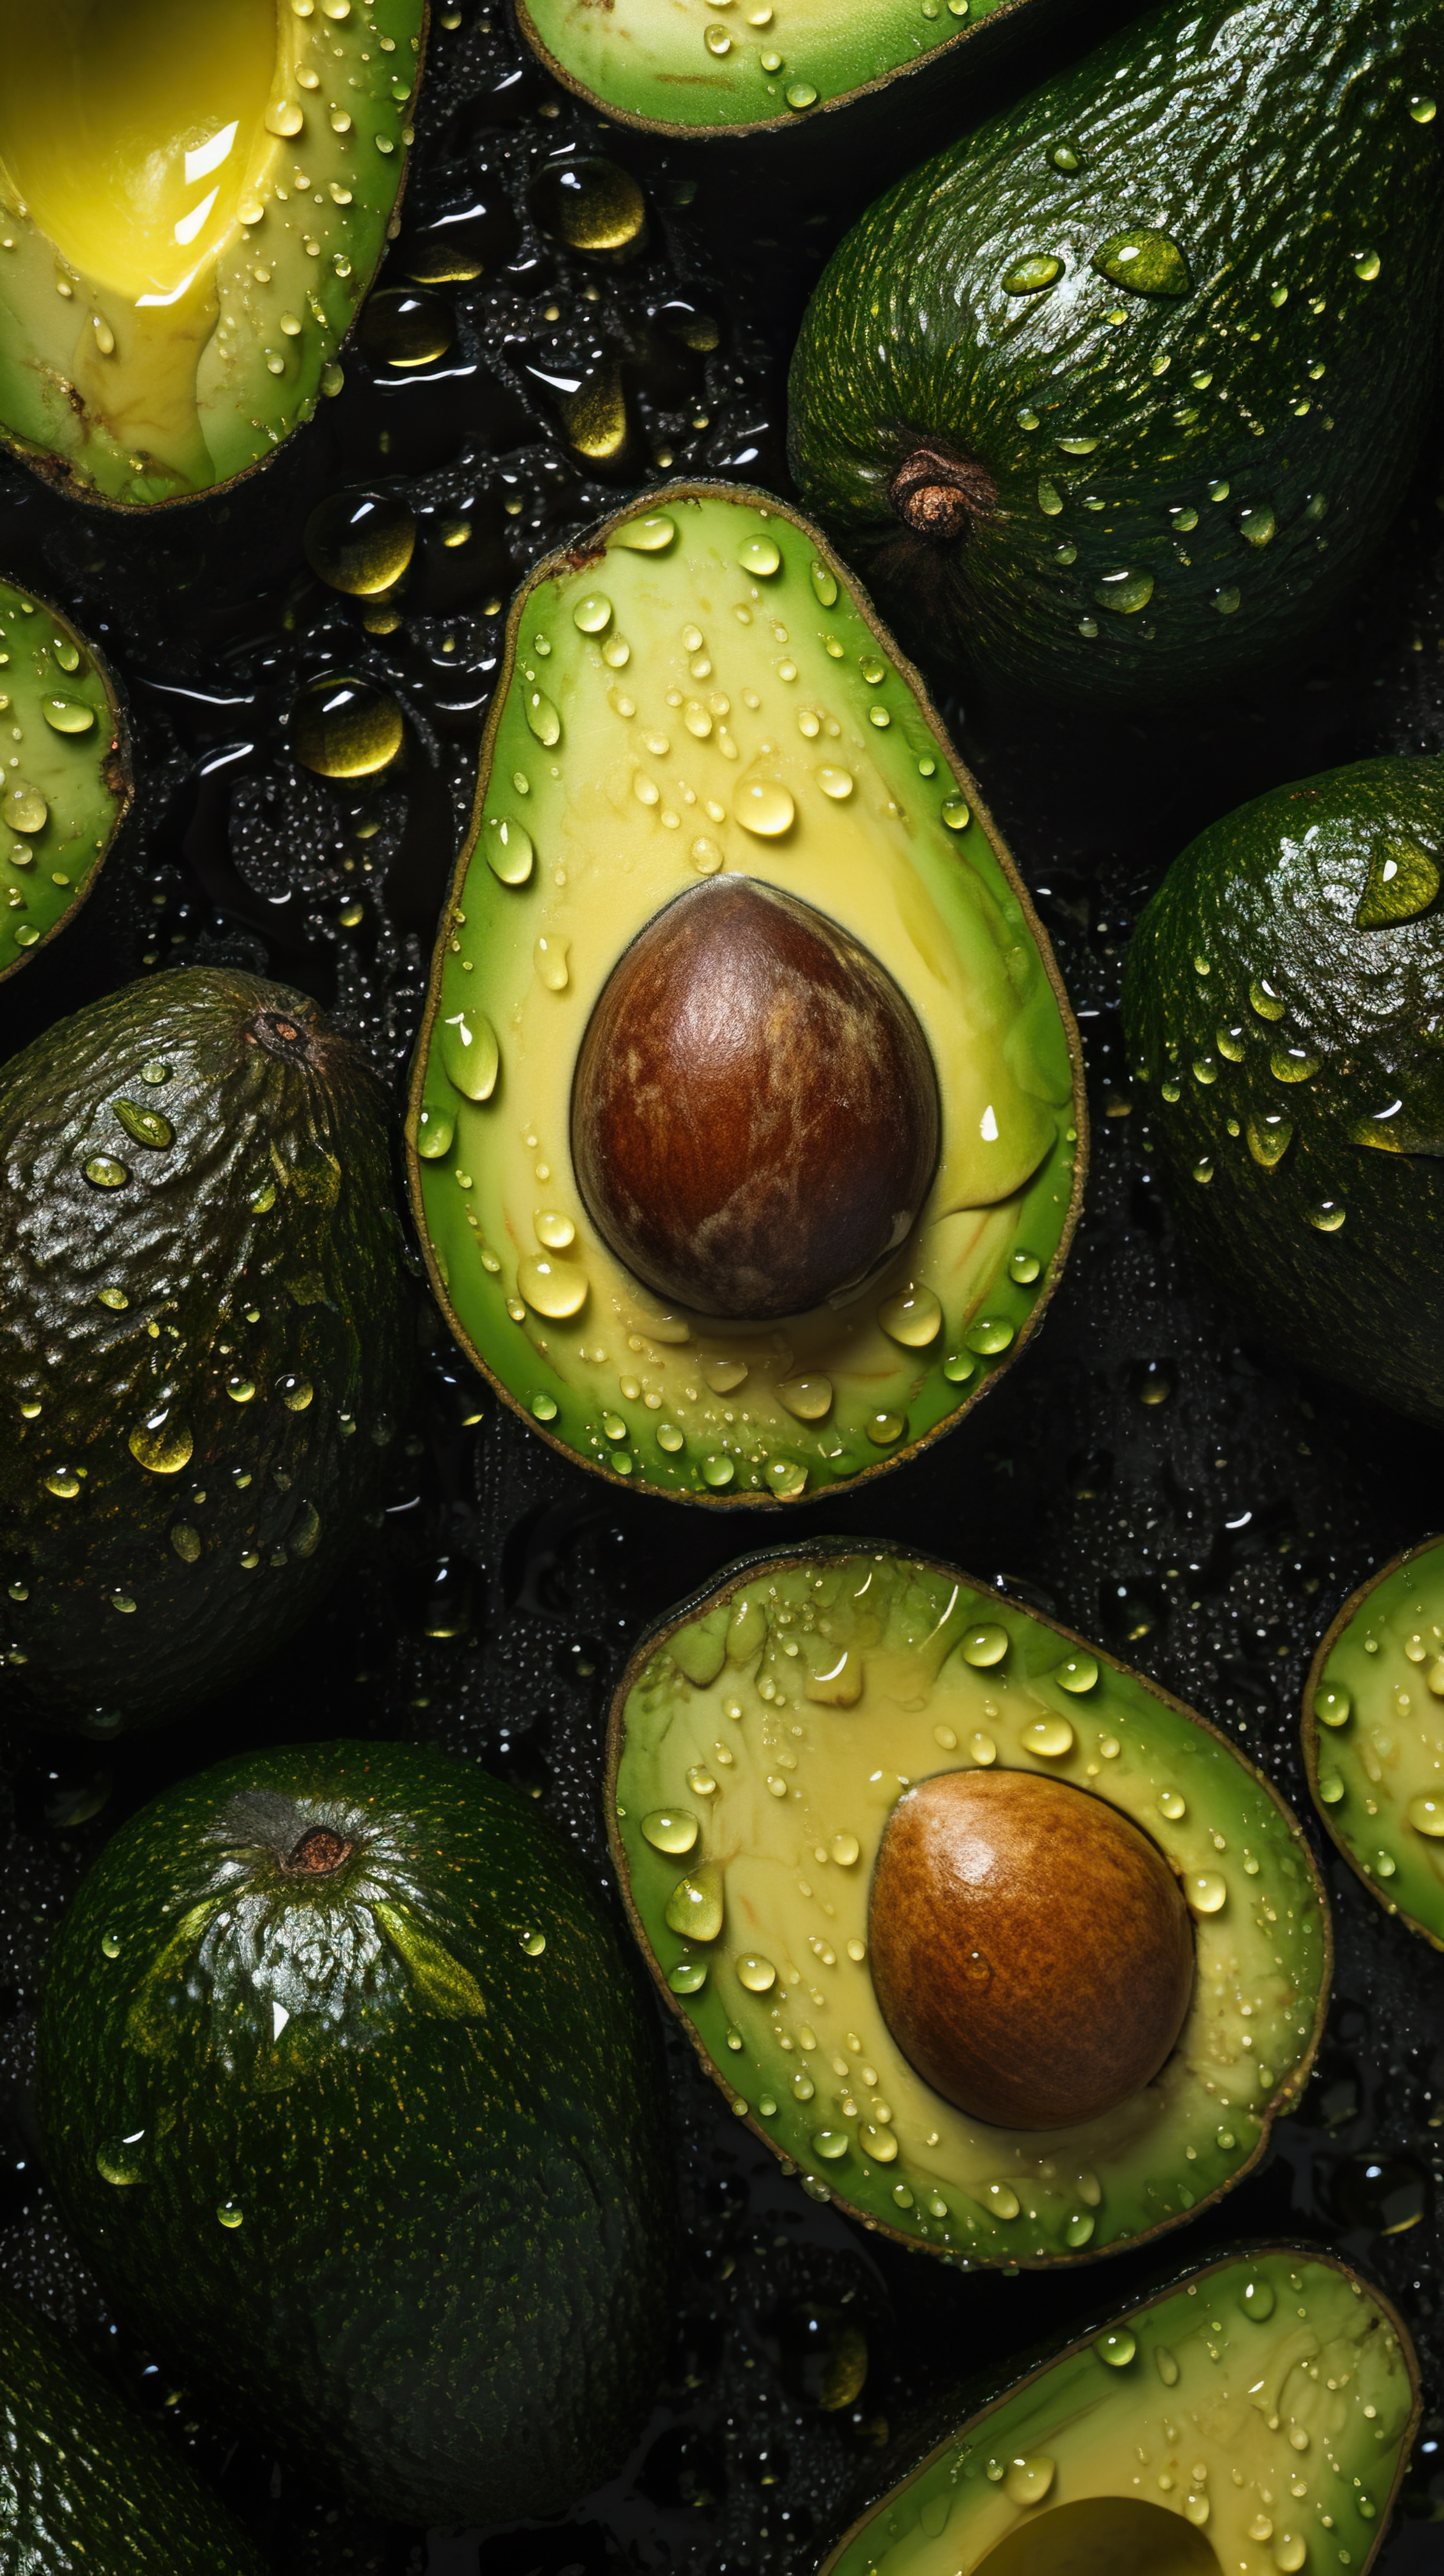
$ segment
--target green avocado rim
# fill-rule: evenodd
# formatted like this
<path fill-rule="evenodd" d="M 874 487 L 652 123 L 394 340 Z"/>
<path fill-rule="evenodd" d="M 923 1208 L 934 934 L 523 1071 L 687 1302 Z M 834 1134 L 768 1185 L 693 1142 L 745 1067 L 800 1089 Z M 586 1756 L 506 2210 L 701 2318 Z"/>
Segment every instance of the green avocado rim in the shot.
<path fill-rule="evenodd" d="M 1305 1685 L 1301 1731 L 1302 1749 L 1309 1790 L 1316 1810 L 1334 1848 L 1380 1907 L 1436 1949 L 1444 1953 L 1444 1936 L 1391 1899 L 1386 1889 L 1357 1856 L 1340 1832 L 1330 1809 L 1321 1796 L 1319 1768 L 1320 1740 L 1315 1699 L 1330 1657 L 1342 1636 L 1360 1614 L 1369 1598 L 1385 1583 L 1421 1558 L 1444 1549 L 1444 1538 L 1435 1535 L 1396 1556 L 1355 1589 L 1337 1613 L 1316 1650 Z"/>
<path fill-rule="evenodd" d="M 9 617 L 13 600 L 53 621 L 58 638 L 70 639 L 88 668 L 68 681 L 89 704 L 95 693 L 83 691 L 86 678 L 98 681 L 111 741 L 97 763 L 99 792 L 107 791 L 116 799 L 103 846 L 94 852 L 77 887 L 55 906 L 39 936 L 6 959 L 0 947 L 0 984 L 19 971 L 66 929 L 89 898 L 127 818 L 134 799 L 134 767 L 132 738 L 119 687 L 105 658 L 67 616 L 39 594 L 0 577 L 0 616 Z M 22 879 L 11 866 L 7 855 L 0 859 L 0 887 L 17 887 L 29 881 L 28 868 Z M 52 860 L 62 854 L 59 843 L 44 854 Z M 12 934 L 6 934 L 3 946 L 10 946 Z M 102 708 L 94 703 L 92 713 L 99 715 Z"/>

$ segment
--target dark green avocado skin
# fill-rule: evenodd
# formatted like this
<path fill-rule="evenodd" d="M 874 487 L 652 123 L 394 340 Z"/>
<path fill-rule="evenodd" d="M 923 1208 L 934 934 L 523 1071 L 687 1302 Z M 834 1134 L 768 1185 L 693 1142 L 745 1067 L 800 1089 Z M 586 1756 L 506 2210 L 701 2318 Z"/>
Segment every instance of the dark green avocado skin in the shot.
<path fill-rule="evenodd" d="M 380 1086 L 356 1048 L 304 996 L 236 972 L 189 968 L 131 984 L 49 1030 L 0 1072 L 0 1642 L 0 1701 L 29 1721 L 104 1734 L 178 1715 L 259 1660 L 296 1624 L 357 1541 L 409 1388 L 412 1343 L 393 1184 L 391 1118 Z"/>
<path fill-rule="evenodd" d="M 0 2301 L 0 2576 L 262 2576 L 262 2560 L 190 2470 L 43 2321 L 6 2299 Z"/>
<path fill-rule="evenodd" d="M 1444 1225 L 1444 922 L 1437 890 L 1444 861 L 1444 758 L 1369 760 L 1263 796 L 1206 830 L 1176 861 L 1139 921 L 1129 951 L 1122 1003 L 1133 1074 L 1145 1084 L 1151 1135 L 1171 1177 L 1173 1201 L 1196 1248 L 1277 1339 L 1314 1367 L 1416 1418 L 1444 1424 L 1444 1284 L 1431 1249 Z"/>
<path fill-rule="evenodd" d="M 406 2522 L 491 2522 L 561 2510 L 615 2469 L 649 2411 L 667 2329 L 672 2207 L 658 2045 L 612 1925 L 590 1884 L 527 1799 L 473 1767 L 417 1746 L 341 1743 L 234 1759 L 169 1792 L 119 1831 L 92 1870 L 55 1939 L 40 2018 L 39 2098 L 48 2165 L 65 2211 L 121 2314 L 171 2368 L 215 2392 L 230 2412 L 369 2510 Z M 317 1830 L 350 1853 L 330 1875 L 287 1860 Z"/>
<path fill-rule="evenodd" d="M 809 304 L 791 368 L 791 462 L 804 505 L 822 517 L 905 635 L 948 639 L 973 667 L 1084 705 L 1129 708 L 1220 686 L 1247 665 L 1294 649 L 1355 577 L 1385 531 L 1417 454 L 1438 372 L 1444 225 L 1444 68 L 1444 14 L 1433 0 L 1189 0 L 1149 16 L 901 181 L 863 216 L 836 251 Z M 892 496 L 899 467 L 960 499 L 942 510 L 961 530 L 930 538 L 905 525 Z M 1154 236 L 1158 291 L 1136 292 L 1094 269 L 1094 258 L 1139 232 Z M 1009 292 L 1025 260 L 1061 263 L 1051 287 Z"/>

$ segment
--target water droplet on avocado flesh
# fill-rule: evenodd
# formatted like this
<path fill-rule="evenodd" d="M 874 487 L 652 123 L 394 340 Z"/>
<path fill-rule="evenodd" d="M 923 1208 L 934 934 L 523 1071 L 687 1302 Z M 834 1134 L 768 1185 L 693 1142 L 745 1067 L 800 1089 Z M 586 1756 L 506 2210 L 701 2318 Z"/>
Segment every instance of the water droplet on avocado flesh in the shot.
<path fill-rule="evenodd" d="M 1147 1089 L 1153 1146 L 1171 1181 L 1177 1214 L 1194 1247 L 1273 1336 L 1313 1367 L 1423 1422 L 1444 1423 L 1444 1353 L 1428 1303 L 1412 1292 L 1420 1245 L 1444 1208 L 1444 1025 L 1428 997 L 1444 978 L 1444 932 L 1434 854 L 1444 850 L 1444 767 L 1435 757 L 1366 759 L 1268 793 L 1209 827 L 1176 858 L 1135 928 L 1123 982 L 1127 1051 Z M 1213 1167 L 1207 1190 L 1188 1180 L 1202 1159 Z"/>
<path fill-rule="evenodd" d="M 930 2252 L 1008 2264 L 1094 2254 L 1174 2224 L 1248 2168 L 1278 2104 L 1291 2100 L 1310 2063 L 1328 1975 L 1323 1897 L 1296 1820 L 1258 1774 L 1211 1728 L 1096 1651 L 1086 1696 L 1060 1678 L 1075 1643 L 1038 1616 L 936 1563 L 832 1542 L 726 1574 L 641 1648 L 612 1710 L 618 1789 L 612 1843 L 654 1974 L 669 1985 L 689 1948 L 677 1888 L 710 1867 L 721 1920 L 708 1937 L 709 1978 L 680 2007 L 729 2096 L 779 2104 L 760 2125 L 772 2146 L 851 2210 Z M 938 1802 L 960 1814 L 952 1862 L 907 1840 Z M 697 1821 L 683 1857 L 658 1849 L 641 1820 L 686 1805 Z M 950 2016 L 974 2048 L 966 2079 L 928 2054 Z M 1225 1903 L 1212 1913 L 1187 1910 L 1189 1881 L 1228 1873 Z M 964 1651 L 982 1629 L 1003 1632 L 1005 1652 L 981 1666 Z M 883 2176 L 865 2132 L 871 2125 L 897 2144 Z M 1062 1755 L 1032 1748 L 1062 1718 L 1071 1742 Z M 687 1774 L 701 1764 L 717 1785 L 705 1801 L 690 1797 Z M 759 1991 L 742 1967 L 761 1956 L 776 1976 Z M 823 2131 L 846 2146 L 819 2164 L 811 2142 Z M 1056 1832 L 1070 1859 L 1053 1879 L 1047 1839 Z M 1012 2096 L 979 2101 L 979 2068 Z M 1150 1992 L 1121 2003 L 1131 1976 Z"/>
<path fill-rule="evenodd" d="M 255 467 L 311 413 L 381 255 L 405 169 L 410 96 L 425 13 L 411 0 L 387 11 L 391 46 L 379 52 L 365 11 L 299 10 L 267 0 L 237 0 L 214 20 L 179 0 L 154 0 L 124 16 L 89 9 L 70 42 L 17 0 L 3 0 L 7 77 L 0 105 L 0 162 L 8 178 L 5 263 L 9 324 L 0 370 L 0 434 L 23 460 L 73 494 L 138 508 L 220 486 Z"/>
<path fill-rule="evenodd" d="M 518 1409 L 599 1472 L 714 1506 L 793 1500 L 899 1458 L 954 1420 L 1025 1343 L 1068 1241 L 1083 1159 L 1069 1038 L 1035 923 L 978 815 L 972 787 L 842 572 L 820 563 L 816 533 L 764 496 L 666 488 L 599 531 L 585 558 L 543 565 L 522 601 L 477 801 L 477 827 L 447 908 L 413 1080 L 414 1198 L 437 1289 L 469 1350 Z M 524 1278 L 539 1204 L 567 1223 L 579 1295 L 566 1311 L 537 1311 Z M 669 1169 L 615 1206 L 593 1153 L 604 1131 Z M 485 1086 L 459 1081 L 455 1031 L 487 1021 L 496 1040 Z M 791 1012 L 793 1086 L 770 1089 L 767 1012 Z M 980 1307 L 993 1326 L 984 1359 L 947 1375 Z M 663 970 L 678 1008 L 649 1019 L 642 1000 Z M 541 695 L 557 719 L 557 740 L 542 744 L 531 718 Z M 538 971 L 554 953 L 567 959 L 566 982 Z M 750 790 L 777 790 L 764 816 Z"/>
<path fill-rule="evenodd" d="M 823 2567 L 826 2576 L 1096 2576 L 1230 2576 L 1240 2568 L 1273 2574 L 1344 2561 L 1361 2568 L 1372 2554 L 1418 2419 L 1418 2364 L 1398 2315 L 1342 2261 L 1316 2251 L 1265 2245 L 1185 2272 L 1084 2341 L 1055 2340 L 1003 2383 L 985 2412 L 934 2418 L 929 2445 L 906 2444 L 896 2462 L 897 2482 L 880 2493 Z M 1248 2310 L 1248 2290 L 1266 2295 L 1267 2313 Z M 1238 2393 L 1227 2410 L 1219 2402 L 1224 2386 Z"/>
<path fill-rule="evenodd" d="M 130 738 L 108 668 L 67 622 L 34 595 L 0 580 L 0 645 L 7 725 L 17 750 L 0 799 L 0 980 L 17 969 L 83 904 L 124 820 L 131 798 Z M 62 670 L 67 698 L 85 722 L 61 729 L 45 718 Z"/>
<path fill-rule="evenodd" d="M 1388 1565 L 1346 1603 L 1318 1650 L 1305 1695 L 1303 1743 L 1310 1784 L 1328 1832 L 1375 1898 L 1438 1947 L 1444 1947 L 1444 1578 L 1444 1541 L 1431 1540 Z"/>

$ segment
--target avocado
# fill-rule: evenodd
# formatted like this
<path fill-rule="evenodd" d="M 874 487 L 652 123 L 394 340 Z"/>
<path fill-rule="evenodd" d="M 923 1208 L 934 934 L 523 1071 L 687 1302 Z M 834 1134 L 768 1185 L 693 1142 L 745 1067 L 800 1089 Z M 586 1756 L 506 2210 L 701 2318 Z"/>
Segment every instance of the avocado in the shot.
<path fill-rule="evenodd" d="M 912 173 L 863 215 L 836 252 L 806 312 L 791 372 L 791 459 L 799 490 L 909 633 L 956 646 L 978 670 L 1089 706 L 1133 707 L 1208 690 L 1304 641 L 1379 543 L 1417 455 L 1436 376 L 1444 254 L 1444 169 L 1435 104 L 1444 83 L 1444 23 L 1432 0 L 1182 0 L 1140 21 Z"/>
<path fill-rule="evenodd" d="M 1444 919 L 1437 901 L 1444 858 L 1444 759 L 1371 760 L 1267 793 L 1207 829 L 1176 860 L 1137 923 L 1127 959 L 1122 1010 L 1134 1077 L 1148 1088 L 1151 1136 L 1170 1175 L 1184 1230 L 1227 1285 L 1286 1347 L 1323 1372 L 1420 1420 L 1444 1422 L 1444 1295 L 1419 1247 L 1444 1217 L 1444 1022 L 1439 1006 Z"/>
<path fill-rule="evenodd" d="M 89 643 L 51 605 L 0 579 L 0 718 L 7 718 L 10 743 L 0 797 L 0 887 L 6 909 L 0 917 L 0 980 L 17 969 L 70 919 L 86 898 L 129 810 L 132 791 L 131 742 L 113 677 Z"/>
<path fill-rule="evenodd" d="M 920 12 L 913 0 L 789 0 L 780 22 L 768 5 L 702 19 L 670 0 L 609 0 L 601 10 L 590 0 L 517 0 L 518 29 L 554 77 L 601 110 L 608 122 L 681 139 L 775 132 L 866 101 L 886 104 L 891 117 L 917 106 L 911 92 L 895 95 L 898 80 L 915 71 L 935 80 L 940 70 L 967 69 L 1001 31 L 1035 30 L 1046 13 L 1034 0 L 944 0 Z"/>
<path fill-rule="evenodd" d="M 1315 1654 L 1304 1697 L 1303 1744 L 1309 1785 L 1335 1845 L 1381 1903 L 1439 1949 L 1444 1949 L 1444 1541 L 1433 1539 L 1397 1558 L 1356 1591 L 1339 1612 Z"/>
<path fill-rule="evenodd" d="M 0 2563 L 10 2576 L 125 2576 L 261 2576 L 261 2559 L 173 2447 L 165 2444 L 41 2318 L 0 2297 Z"/>
<path fill-rule="evenodd" d="M 1312 2247 L 1266 2244 L 1241 2248 L 1177 2279 L 1040 2356 L 1020 2375 L 1016 2361 L 958 2398 L 918 2447 L 879 2466 L 866 2505 L 824 2562 L 819 2576 L 1281 2576 L 1339 2566 L 1364 2576 L 1382 2541 L 1420 2415 L 1419 2368 L 1404 2325 L 1387 2301 L 1344 2263 Z"/>
<path fill-rule="evenodd" d="M 437 1298 L 466 1354 L 552 1443 L 613 1480 L 704 1503 L 785 1502 L 894 1463 L 955 1421 L 1028 1337 L 1061 1270 L 1082 1189 L 1084 1113 L 1077 1035 L 1045 938 L 1010 861 L 913 673 L 816 531 L 770 497 L 728 485 L 663 487 L 539 568 L 517 597 L 483 746 L 473 824 L 443 917 L 413 1078 L 408 1134 L 413 1202 Z"/>
<path fill-rule="evenodd" d="M 177 1715 L 269 1653 L 301 1618 L 360 1536 L 409 1387 L 411 1343 L 386 1100 L 366 1061 L 305 996 L 227 969 L 164 972 L 120 989 L 50 1029 L 0 1071 L 0 1405 L 0 1581 L 4 1586 L 5 1704 L 29 1720 L 99 1735 Z"/>
<path fill-rule="evenodd" d="M 412 0 L 242 0 L 218 12 L 164 0 L 135 19 L 61 0 L 57 17 L 12 5 L 6 14 L 7 74 L 0 102 L 0 440 L 46 479 L 83 498 L 125 508 L 154 506 L 226 484 L 260 464 L 342 379 L 337 355 L 381 259 L 403 182 L 425 7 Z"/>
<path fill-rule="evenodd" d="M 38 2022 L 39 2106 L 48 2165 L 65 2210 L 118 2309 L 160 2356 L 365 2509 L 402 2522 L 488 2522 L 559 2511 L 612 2470 L 647 2417 L 667 2327 L 671 2200 L 656 2038 L 598 1895 L 528 1800 L 483 1772 L 418 1745 L 335 1743 L 238 1757 L 168 1790 L 110 1840 L 58 1929 Z"/>
<path fill-rule="evenodd" d="M 1046 1619 L 932 1559 L 839 1539 L 739 1563 L 674 1612 L 637 1646 L 613 1700 L 607 1779 L 608 1828 L 631 1923 L 665 1996 L 736 2113 L 823 2199 L 900 2241 L 958 2264 L 1045 2265 L 1092 2257 L 1159 2233 L 1223 2194 L 1260 2158 L 1272 2122 L 1302 2091 L 1326 2008 L 1332 1943 L 1322 1889 L 1301 1829 L 1279 1796 L 1223 1736 L 1155 1686 Z"/>

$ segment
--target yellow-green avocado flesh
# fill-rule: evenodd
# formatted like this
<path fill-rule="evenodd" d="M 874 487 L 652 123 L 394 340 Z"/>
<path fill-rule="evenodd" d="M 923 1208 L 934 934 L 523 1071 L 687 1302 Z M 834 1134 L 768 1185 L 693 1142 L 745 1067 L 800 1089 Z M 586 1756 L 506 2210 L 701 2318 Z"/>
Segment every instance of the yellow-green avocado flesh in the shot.
<path fill-rule="evenodd" d="M 131 804 L 130 738 L 112 678 L 102 661 L 60 614 L 30 594 L 0 580 L 0 714 L 9 738 L 0 791 L 0 981 L 60 930 L 85 900 Z"/>
<path fill-rule="evenodd" d="M 1339 2569 L 1363 2576 L 1382 2538 L 1419 2416 L 1418 2369 L 1404 2326 L 1384 2300 L 1345 2266 L 1315 2248 L 1252 2246 L 1183 2278 L 1055 2354 L 948 2431 L 914 2470 L 871 2505 L 826 2560 L 821 2576 L 1285 2576 Z"/>
<path fill-rule="evenodd" d="M 672 486 L 540 567 L 513 605 L 503 668 L 484 741 L 474 819 L 441 926 L 407 1121 L 413 1200 L 436 1292 L 456 1336 L 506 1399 L 582 1463 L 633 1485 L 712 1503 L 788 1501 L 893 1462 L 954 1421 L 1026 1339 L 1062 1267 L 1082 1190 L 1084 1109 L 1076 1031 L 1044 937 L 1004 850 L 916 679 L 816 531 L 771 498 L 734 487 Z M 915 1011 L 936 1068 L 943 1131 L 937 1169 L 914 1226 L 862 1293 L 773 1325 L 734 1324 L 666 1308 L 624 1268 L 589 1222 L 570 1163 L 569 1126 L 573 1066 L 599 994 L 626 948 L 665 904 L 723 870 L 786 890 L 850 932 L 891 975 Z"/>
<path fill-rule="evenodd" d="M 40 11 L 21 0 L 0 0 L 6 78 L 0 93 L 0 439 L 41 474 L 87 499 L 140 508 L 215 488 L 259 465 L 341 380 L 336 358 L 382 255 L 403 179 L 425 12 L 424 0 L 144 0 L 129 12 L 73 0 Z"/>
<path fill-rule="evenodd" d="M 618 1688 L 611 1721 L 606 1818 L 631 1923 L 662 1989 L 736 2112 L 803 2178 L 804 2188 L 910 2244 L 958 2262 L 1039 2265 L 1093 2256 L 1170 2228 L 1238 2181 L 1260 2155 L 1272 2119 L 1296 2101 L 1312 2062 L 1328 1996 L 1332 1940 L 1321 1886 L 1299 1824 L 1265 1780 L 1200 1717 L 1052 1623 L 935 1562 L 837 1541 L 736 1565 L 642 1640 Z M 1113 2111 L 1065 2130 L 1010 2131 L 977 2123 L 934 2092 L 900 2052 L 879 2010 L 867 1958 L 869 1888 L 880 1837 L 902 1789 L 938 1772 L 996 1766 L 1044 1774 L 1105 1799 L 1149 1836 L 1179 1878 L 1194 1921 L 1197 1983 L 1177 2045 L 1155 2080 Z"/>
<path fill-rule="evenodd" d="M 1437 1947 L 1444 1950 L 1444 1540 L 1433 1539 L 1387 1566 L 1347 1601 L 1318 1649 L 1306 1688 L 1303 1737 L 1306 1768 L 1315 1802 L 1335 1844 L 1379 1901 Z"/>
<path fill-rule="evenodd" d="M 678 135 L 736 135 L 789 125 L 879 90 L 935 55 L 956 51 L 993 22 L 1024 14 L 1025 0 L 941 0 L 929 13 L 912 0 L 776 0 L 776 6 L 729 11 L 726 17 L 656 0 L 517 0 L 519 29 L 556 78 L 603 109 L 616 123 Z"/>

